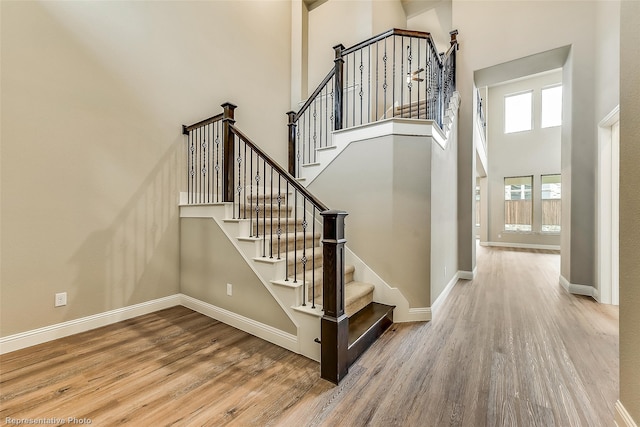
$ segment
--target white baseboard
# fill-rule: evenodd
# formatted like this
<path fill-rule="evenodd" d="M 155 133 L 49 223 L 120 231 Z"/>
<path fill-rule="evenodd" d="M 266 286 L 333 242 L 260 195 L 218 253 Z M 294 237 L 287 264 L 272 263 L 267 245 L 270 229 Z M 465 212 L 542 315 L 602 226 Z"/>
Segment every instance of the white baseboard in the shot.
<path fill-rule="evenodd" d="M 458 279 L 467 280 L 473 280 L 475 277 L 477 273 L 477 266 L 476 266 L 473 271 L 458 271 L 457 275 Z"/>
<path fill-rule="evenodd" d="M 589 296 L 595 299 L 595 295 L 597 294 L 597 289 L 593 286 L 577 284 L 570 283 L 567 279 L 560 275 L 559 278 L 559 282 L 564 289 L 569 293 L 578 295 Z"/>
<path fill-rule="evenodd" d="M 409 307 L 407 317 L 400 322 L 421 322 L 430 321 L 432 318 L 432 309 L 429 307 L 418 307 L 416 308 L 410 308 Z M 394 322 L 400 323 L 396 321 L 394 316 Z"/>
<path fill-rule="evenodd" d="M 520 243 L 498 242 L 480 242 L 480 246 L 499 247 L 513 248 L 526 249 L 531 249 L 550 250 L 559 251 L 561 246 L 557 245 L 550 245 L 534 244 Z"/>
<path fill-rule="evenodd" d="M 253 335 L 292 351 L 298 353 L 298 340 L 296 336 L 259 322 L 196 299 L 183 294 L 176 294 L 170 296 L 65 322 L 0 338 L 0 355 L 50 341 L 98 328 L 168 308 L 181 305 Z"/>
<path fill-rule="evenodd" d="M 451 280 L 437 298 L 431 305 L 431 312 L 433 313 L 437 312 L 442 303 L 444 302 L 455 285 L 459 279 L 460 272 L 457 272 Z"/>
<path fill-rule="evenodd" d="M 637 423 L 636 423 L 620 401 L 618 400 L 615 405 L 615 422 L 618 427 L 638 427 Z"/>
<path fill-rule="evenodd" d="M 3 354 L 72 335 L 105 326 L 135 317 L 147 314 L 167 308 L 173 307 L 181 304 L 181 299 L 179 293 L 166 297 L 89 316 L 4 337 L 0 338 L 0 354 Z"/>
<path fill-rule="evenodd" d="M 296 336 L 273 327 L 213 305 L 199 300 L 183 294 L 180 295 L 181 305 L 186 307 L 238 329 L 260 338 L 296 353 L 299 353 L 298 344 L 298 340 Z"/>

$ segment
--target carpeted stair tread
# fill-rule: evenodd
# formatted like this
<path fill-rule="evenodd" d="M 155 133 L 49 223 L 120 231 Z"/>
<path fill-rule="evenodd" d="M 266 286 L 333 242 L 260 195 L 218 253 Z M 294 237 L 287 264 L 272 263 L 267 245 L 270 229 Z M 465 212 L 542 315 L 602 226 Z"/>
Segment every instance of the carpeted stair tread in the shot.
<path fill-rule="evenodd" d="M 373 293 L 375 286 L 370 283 L 353 281 L 345 284 L 345 313 L 350 316 L 356 313 L 373 301 Z"/>

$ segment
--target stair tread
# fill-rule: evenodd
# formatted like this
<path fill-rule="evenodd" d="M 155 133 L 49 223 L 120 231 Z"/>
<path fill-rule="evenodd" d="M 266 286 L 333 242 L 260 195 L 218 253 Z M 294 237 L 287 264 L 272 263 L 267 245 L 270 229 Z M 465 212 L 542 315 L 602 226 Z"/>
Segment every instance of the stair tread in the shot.
<path fill-rule="evenodd" d="M 395 307 L 379 303 L 372 302 L 360 311 L 352 315 L 349 319 L 349 335 L 348 342 L 350 347 L 374 326 L 390 316 L 392 316 L 392 312 Z M 391 319 L 389 322 L 392 323 Z"/>
<path fill-rule="evenodd" d="M 373 292 L 376 287 L 372 284 L 364 282 L 353 281 L 345 284 L 345 306 L 347 306 L 353 301 L 369 293 Z"/>

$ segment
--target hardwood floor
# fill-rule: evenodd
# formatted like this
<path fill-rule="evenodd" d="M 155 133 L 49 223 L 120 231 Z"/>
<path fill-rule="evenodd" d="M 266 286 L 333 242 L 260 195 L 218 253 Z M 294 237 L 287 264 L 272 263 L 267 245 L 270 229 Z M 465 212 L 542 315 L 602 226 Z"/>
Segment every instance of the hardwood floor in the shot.
<path fill-rule="evenodd" d="M 260 426 L 602 426 L 612 425 L 614 404 L 618 397 L 618 307 L 597 304 L 589 298 L 569 295 L 558 285 L 559 255 L 494 248 L 478 248 L 478 275 L 474 281 L 459 281 L 431 323 L 393 325 L 351 368 L 349 375 L 338 387 L 319 379 L 318 364 L 180 306 L 74 336 L 0 356 L 0 419 L 4 425 L 9 418 L 89 418 L 95 426 L 128 424 L 138 426 L 176 425 L 183 426 L 255 425 Z"/>

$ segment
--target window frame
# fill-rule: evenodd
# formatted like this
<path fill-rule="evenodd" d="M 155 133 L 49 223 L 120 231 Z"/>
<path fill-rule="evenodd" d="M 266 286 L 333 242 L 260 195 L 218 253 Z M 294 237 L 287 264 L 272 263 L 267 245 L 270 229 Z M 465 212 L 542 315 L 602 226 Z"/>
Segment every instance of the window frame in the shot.
<path fill-rule="evenodd" d="M 516 134 L 516 133 L 532 131 L 534 128 L 534 113 L 535 109 L 534 100 L 534 89 L 523 90 L 525 91 L 516 92 L 504 95 L 503 106 L 503 128 L 504 134 Z M 519 96 L 526 95 L 527 93 L 530 97 L 530 101 L 529 105 L 530 111 L 530 121 L 528 129 L 512 130 L 507 130 L 507 110 L 508 112 L 507 103 L 507 99 Z"/>
<path fill-rule="evenodd" d="M 503 177 L 503 187 L 504 191 L 503 200 L 504 213 L 503 220 L 503 231 L 509 233 L 518 233 L 531 234 L 535 231 L 533 230 L 534 222 L 534 175 L 521 175 L 519 176 L 507 176 Z M 515 225 L 516 227 L 520 225 L 528 225 L 526 224 L 507 224 L 507 202 L 515 200 L 529 200 L 531 204 L 530 209 L 529 228 L 528 230 L 512 229 L 507 229 L 508 225 Z M 529 199 L 525 198 L 521 199 L 507 199 L 506 197 L 507 187 L 507 180 L 512 179 L 518 179 L 521 178 L 529 178 L 530 182 L 530 195 Z M 508 184 L 509 185 L 515 185 L 513 184 Z"/>
<path fill-rule="evenodd" d="M 563 98 L 564 94 L 562 90 L 563 85 L 562 83 L 558 83 L 547 86 L 542 87 L 540 90 L 540 128 L 545 129 L 562 126 L 563 120 L 562 110 Z M 557 88 L 560 87 L 561 89 L 560 115 L 560 124 L 546 125 L 545 127 L 544 120 L 544 104 L 543 100 L 544 96 L 544 91 Z"/>
<path fill-rule="evenodd" d="M 541 205 L 540 224 L 540 233 L 547 235 L 559 235 L 562 230 L 561 223 L 558 230 L 544 230 L 545 225 L 544 222 L 544 212 L 543 212 L 545 200 L 560 200 L 560 214 L 561 216 L 562 202 L 562 177 L 561 173 L 555 173 L 551 174 L 544 174 L 540 175 L 540 201 Z M 555 177 L 559 177 L 560 193 L 560 197 L 556 199 L 548 198 L 544 198 L 543 186 L 545 183 L 543 182 L 545 177 Z"/>

